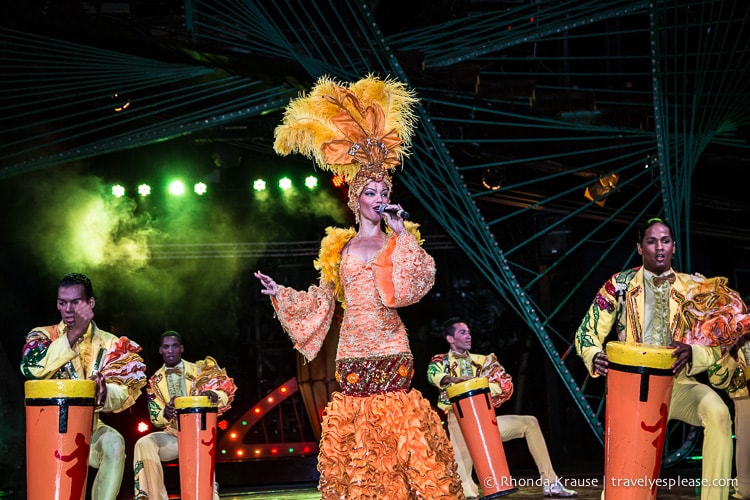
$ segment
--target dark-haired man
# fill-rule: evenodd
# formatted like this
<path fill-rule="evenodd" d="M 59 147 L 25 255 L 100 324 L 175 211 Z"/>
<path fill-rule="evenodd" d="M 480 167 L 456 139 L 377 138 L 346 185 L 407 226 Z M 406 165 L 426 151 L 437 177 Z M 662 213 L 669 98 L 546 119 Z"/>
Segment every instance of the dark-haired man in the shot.
<path fill-rule="evenodd" d="M 175 405 L 175 397 L 204 395 L 209 397 L 212 403 L 217 405 L 219 415 L 229 409 L 236 389 L 233 380 L 227 376 L 225 370 L 220 368 L 212 357 L 193 363 L 182 359 L 183 350 L 182 335 L 172 329 L 161 334 L 159 352 L 165 364 L 149 379 L 147 390 L 149 415 L 153 425 L 164 430 L 151 433 L 140 438 L 136 443 L 134 453 L 134 500 L 168 500 L 161 462 L 178 459 L 177 418 L 178 414 Z M 215 482 L 213 500 L 218 500 L 218 486 Z"/>
<path fill-rule="evenodd" d="M 118 431 L 99 420 L 100 413 L 124 411 L 134 403 L 146 383 L 145 366 L 141 357 L 137 354 L 142 348 L 125 337 L 119 337 L 98 328 L 93 320 L 96 301 L 91 281 L 85 275 L 74 273 L 64 276 L 58 283 L 57 306 L 62 321 L 56 325 L 34 328 L 28 335 L 22 352 L 21 371 L 27 379 L 93 379 L 96 383 L 94 425 L 90 441 L 89 465 L 98 469 L 91 493 L 92 500 L 115 500 L 120 489 L 126 456 L 124 439 Z"/>
<path fill-rule="evenodd" d="M 727 406 L 712 388 L 697 381 L 693 376 L 711 367 L 720 358 L 720 348 L 681 342 L 685 335 L 680 317 L 680 309 L 689 288 L 703 277 L 676 272 L 672 268 L 672 259 L 677 247 L 671 226 L 661 218 L 652 218 L 641 226 L 638 232 L 637 251 L 642 257 L 642 266 L 616 273 L 600 289 L 575 335 L 576 350 L 593 377 L 606 376 L 608 372 L 608 359 L 602 345 L 614 326 L 618 341 L 668 346 L 674 349 L 672 370 L 675 375 L 668 417 L 704 428 L 701 500 L 724 500 L 728 497 L 732 455 L 731 420 Z"/>
<path fill-rule="evenodd" d="M 438 407 L 447 413 L 449 437 L 453 446 L 464 493 L 467 498 L 477 498 L 479 494 L 478 487 L 472 478 L 473 462 L 445 389 L 452 384 L 480 377 L 486 377 L 489 382 L 492 405 L 498 407 L 512 396 L 513 388 L 511 377 L 499 363 L 494 353 L 487 355 L 473 354 L 469 352 L 471 345 L 471 332 L 465 321 L 458 318 L 451 318 L 444 323 L 442 333 L 450 348 L 448 353 L 434 356 L 429 364 L 427 373 L 430 383 L 441 389 Z M 565 487 L 553 469 L 543 434 L 535 417 L 526 415 L 502 415 L 497 417 L 497 425 L 503 442 L 522 437 L 526 439 L 529 450 L 539 472 L 544 497 L 575 497 L 578 493 Z"/>

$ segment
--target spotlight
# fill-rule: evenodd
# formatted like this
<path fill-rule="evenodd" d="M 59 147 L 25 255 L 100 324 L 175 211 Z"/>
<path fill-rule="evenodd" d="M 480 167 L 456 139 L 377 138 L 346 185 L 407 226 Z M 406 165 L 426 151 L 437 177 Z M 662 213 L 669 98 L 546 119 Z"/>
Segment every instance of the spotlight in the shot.
<path fill-rule="evenodd" d="M 151 189 L 150 185 L 146 184 L 140 184 L 137 188 L 137 190 L 138 194 L 142 197 L 146 197 L 150 195 L 151 193 Z"/>
<path fill-rule="evenodd" d="M 292 185 L 292 181 L 288 177 L 284 177 L 280 179 L 278 184 L 281 189 L 285 191 L 291 189 Z"/>
<path fill-rule="evenodd" d="M 194 185 L 194 191 L 197 195 L 201 196 L 205 194 L 207 191 L 207 186 L 204 182 L 199 182 Z"/>
<path fill-rule="evenodd" d="M 587 187 L 584 193 L 584 197 L 601 207 L 603 207 L 605 203 L 605 199 L 617 186 L 619 179 L 619 174 L 613 172 L 607 175 L 601 177 L 593 184 Z"/>
<path fill-rule="evenodd" d="M 318 184 L 318 180 L 316 177 L 312 176 L 308 176 L 305 180 L 305 185 L 308 189 L 312 190 L 316 188 Z"/>
<path fill-rule="evenodd" d="M 171 194 L 178 196 L 183 195 L 185 192 L 185 187 L 182 181 L 176 180 L 171 183 L 170 184 L 168 189 Z"/>
<path fill-rule="evenodd" d="M 332 181 L 333 185 L 338 188 L 342 187 L 344 183 L 344 178 L 341 174 L 337 174 L 333 176 Z"/>
<path fill-rule="evenodd" d="M 124 196 L 125 194 L 125 188 L 121 185 L 118 184 L 113 186 L 111 191 L 113 196 L 117 197 L 115 198 L 120 198 Z"/>
<path fill-rule="evenodd" d="M 256 179 L 253 183 L 253 189 L 258 192 L 263 191 L 266 189 L 266 181 L 262 179 Z"/>

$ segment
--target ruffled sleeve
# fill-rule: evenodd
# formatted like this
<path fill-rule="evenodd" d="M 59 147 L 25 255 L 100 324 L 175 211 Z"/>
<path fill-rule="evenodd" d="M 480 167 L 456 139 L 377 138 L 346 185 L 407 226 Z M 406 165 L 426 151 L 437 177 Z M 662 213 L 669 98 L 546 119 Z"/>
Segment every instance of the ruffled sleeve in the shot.
<path fill-rule="evenodd" d="M 726 286 L 727 279 L 723 277 L 714 277 L 697 282 L 687 290 L 685 299 L 681 306 L 681 317 L 684 335 L 683 341 L 688 344 L 720 347 L 724 350 L 730 348 L 744 334 L 750 331 L 750 316 L 747 312 L 747 307 L 737 292 L 732 290 Z"/>
<path fill-rule="evenodd" d="M 117 339 L 111 346 L 104 355 L 100 371 L 106 381 L 108 391 L 107 398 L 103 411 L 120 412 L 132 406 L 140 394 L 142 388 L 147 384 L 146 367 L 140 355 L 141 347 L 136 343 L 123 336 Z"/>
<path fill-rule="evenodd" d="M 513 393 L 513 388 L 512 378 L 499 363 L 493 352 L 486 356 L 482 366 L 478 372 L 477 376 L 487 378 L 490 384 L 492 406 L 496 408 L 509 399 Z"/>
<path fill-rule="evenodd" d="M 376 280 L 376 285 L 382 301 L 388 307 L 397 308 L 415 304 L 424 297 L 434 284 L 435 272 L 435 263 L 433 258 L 421 248 L 417 237 L 409 231 L 403 231 L 400 235 L 389 237 L 385 247 L 378 256 L 373 264 Z"/>
<path fill-rule="evenodd" d="M 196 365 L 200 368 L 193 383 L 191 395 L 199 395 L 205 391 L 212 391 L 219 396 L 218 409 L 218 416 L 230 409 L 236 390 L 236 386 L 232 378 L 228 377 L 225 369 L 220 368 L 214 358 L 208 356 L 205 360 L 197 361 Z"/>
<path fill-rule="evenodd" d="M 282 327 L 290 337 L 294 344 L 294 348 L 304 355 L 306 359 L 310 361 L 314 359 L 319 351 L 330 327 L 335 309 L 334 286 L 330 285 L 310 286 L 307 291 L 298 291 L 288 287 L 280 286 L 275 298 L 271 298 L 273 305 Z"/>

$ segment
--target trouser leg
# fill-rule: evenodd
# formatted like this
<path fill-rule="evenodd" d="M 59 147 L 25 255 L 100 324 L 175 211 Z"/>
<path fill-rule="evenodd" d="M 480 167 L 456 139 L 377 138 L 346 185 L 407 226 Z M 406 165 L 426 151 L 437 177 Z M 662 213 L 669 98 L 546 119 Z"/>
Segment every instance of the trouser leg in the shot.
<path fill-rule="evenodd" d="M 731 435 L 732 422 L 728 408 L 719 395 L 709 386 L 699 383 L 674 383 L 670 405 L 669 418 L 679 420 L 694 426 L 702 426 L 704 430 L 702 457 L 703 455 L 701 500 L 727 500 L 731 475 L 733 445 Z"/>
<path fill-rule="evenodd" d="M 91 440 L 91 448 L 89 456 L 89 465 L 98 469 L 93 485 L 91 496 L 92 500 L 116 500 L 121 485 L 125 462 L 125 445 L 123 437 L 113 428 L 106 425 L 101 425 L 94 430 Z"/>
<path fill-rule="evenodd" d="M 457 417 L 453 411 L 449 411 L 447 415 L 449 436 L 454 449 L 455 458 L 457 463 L 457 468 L 462 484 L 463 492 L 466 497 L 477 497 L 479 494 L 478 485 L 473 481 L 472 476 L 473 462 L 466 443 L 461 432 Z"/>
<path fill-rule="evenodd" d="M 178 456 L 178 444 L 177 437 L 171 433 L 165 432 L 155 432 L 140 438 L 136 443 L 134 450 L 134 491 L 135 499 L 167 500 L 168 496 L 164 481 L 163 467 L 161 462 L 175 460 Z"/>
<path fill-rule="evenodd" d="M 557 476 L 553 468 L 544 437 L 541 431 L 538 421 L 535 416 L 523 415 L 503 415 L 497 417 L 498 428 L 503 442 L 519 438 L 525 438 L 530 453 L 535 463 L 541 478 L 543 482 L 553 482 L 557 480 Z"/>

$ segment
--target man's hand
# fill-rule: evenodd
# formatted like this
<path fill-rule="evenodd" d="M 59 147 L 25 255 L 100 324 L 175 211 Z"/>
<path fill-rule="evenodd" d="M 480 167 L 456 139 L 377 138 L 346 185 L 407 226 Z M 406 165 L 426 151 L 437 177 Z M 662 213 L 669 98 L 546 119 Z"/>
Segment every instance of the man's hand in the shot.
<path fill-rule="evenodd" d="M 173 397 L 165 407 L 164 410 L 164 417 L 168 420 L 174 420 L 177 416 L 178 414 L 174 404 L 175 398 Z"/>
<path fill-rule="evenodd" d="M 447 375 L 441 379 L 440 383 L 442 387 L 473 379 L 474 377 L 469 376 L 457 377 Z"/>
<path fill-rule="evenodd" d="M 667 346 L 674 349 L 672 356 L 676 358 L 676 359 L 672 366 L 672 371 L 675 376 L 681 371 L 684 366 L 692 361 L 692 349 L 690 345 L 677 341 L 673 341 Z"/>
<path fill-rule="evenodd" d="M 738 340 L 732 345 L 728 352 L 736 360 L 738 360 L 738 352 L 750 339 L 750 333 L 747 333 L 741 336 L 740 336 Z"/>
<path fill-rule="evenodd" d="M 600 351 L 594 355 L 593 360 L 593 364 L 594 372 L 602 376 L 607 376 L 608 372 L 608 357 L 604 351 Z"/>
<path fill-rule="evenodd" d="M 99 371 L 94 371 L 89 379 L 95 381 L 95 406 L 98 408 L 103 407 L 106 401 L 107 396 L 107 392 L 106 381 L 103 375 Z"/>
<path fill-rule="evenodd" d="M 94 317 L 94 314 L 91 300 L 87 301 L 82 301 L 77 304 L 73 312 L 74 316 L 74 322 L 68 330 L 67 335 L 69 343 L 72 346 L 84 335 Z"/>
<path fill-rule="evenodd" d="M 213 391 L 209 390 L 205 390 L 200 393 L 201 396 L 207 396 L 212 404 L 215 405 L 219 402 L 219 398 L 218 394 Z"/>

